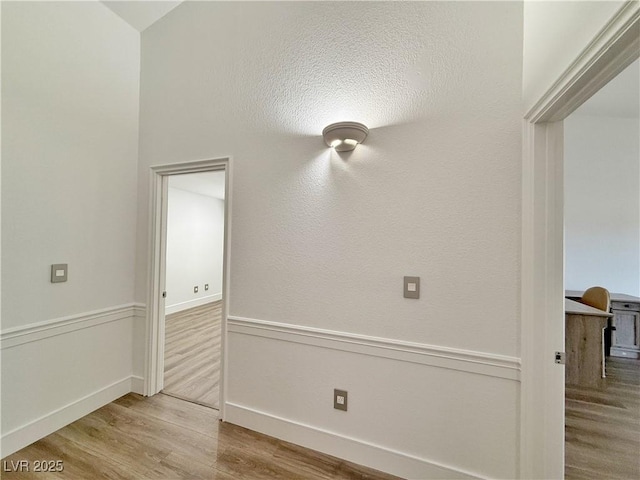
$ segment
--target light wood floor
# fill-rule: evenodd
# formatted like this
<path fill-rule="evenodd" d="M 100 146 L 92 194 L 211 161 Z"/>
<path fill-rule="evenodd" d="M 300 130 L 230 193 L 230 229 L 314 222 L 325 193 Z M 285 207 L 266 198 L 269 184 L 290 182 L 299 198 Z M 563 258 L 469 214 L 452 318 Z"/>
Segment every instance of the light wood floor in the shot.
<path fill-rule="evenodd" d="M 607 370 L 606 387 L 601 390 L 571 387 L 567 387 L 565 397 L 565 478 L 569 480 L 601 480 L 605 479 L 616 480 L 640 479 L 640 360 L 611 357 L 607 357 Z"/>
<path fill-rule="evenodd" d="M 129 394 L 4 459 L 3 466 L 26 459 L 33 468 L 35 460 L 63 461 L 64 469 L 62 473 L 2 472 L 2 479 L 67 479 L 216 479 L 220 480 L 243 479 L 353 479 L 392 480 L 397 478 L 233 425 L 219 422 L 216 410 L 161 394 L 147 398 L 134 394 Z"/>
<path fill-rule="evenodd" d="M 207 406 L 219 409 L 220 354 L 221 332 L 221 302 L 219 301 L 165 316 L 165 346 L 164 393 Z"/>

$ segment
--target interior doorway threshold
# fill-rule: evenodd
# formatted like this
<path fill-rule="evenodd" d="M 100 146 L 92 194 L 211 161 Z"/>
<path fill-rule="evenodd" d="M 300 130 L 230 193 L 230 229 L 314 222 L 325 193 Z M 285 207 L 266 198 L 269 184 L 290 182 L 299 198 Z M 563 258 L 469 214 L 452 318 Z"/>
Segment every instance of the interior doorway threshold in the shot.
<path fill-rule="evenodd" d="M 180 400 L 187 401 L 187 402 L 199 405 L 219 411 L 219 408 L 211 404 L 204 402 L 203 402 L 189 398 L 169 392 L 162 390 L 160 393 Z"/>

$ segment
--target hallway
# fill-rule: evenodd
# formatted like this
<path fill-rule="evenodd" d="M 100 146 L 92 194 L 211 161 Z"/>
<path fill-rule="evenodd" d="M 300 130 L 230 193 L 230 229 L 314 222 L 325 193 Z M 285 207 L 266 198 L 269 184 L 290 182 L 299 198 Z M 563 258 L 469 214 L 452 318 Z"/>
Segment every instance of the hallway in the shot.
<path fill-rule="evenodd" d="M 219 409 L 220 355 L 221 333 L 221 300 L 165 316 L 165 352 L 164 385 L 162 392 L 169 395 L 213 408 Z"/>

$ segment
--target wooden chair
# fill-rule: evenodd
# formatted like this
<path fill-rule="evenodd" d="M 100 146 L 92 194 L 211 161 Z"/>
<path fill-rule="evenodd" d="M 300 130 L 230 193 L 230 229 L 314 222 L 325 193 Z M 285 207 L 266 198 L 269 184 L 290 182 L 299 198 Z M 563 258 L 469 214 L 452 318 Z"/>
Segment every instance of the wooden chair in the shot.
<path fill-rule="evenodd" d="M 585 304 L 604 311 L 609 312 L 610 308 L 610 294 L 608 290 L 602 287 L 596 286 L 588 289 L 584 292 L 581 298 L 581 303 Z"/>
<path fill-rule="evenodd" d="M 580 302 L 606 312 L 610 312 L 610 293 L 605 287 L 596 286 L 588 289 L 584 292 Z M 602 331 L 602 378 L 606 378 L 605 365 L 605 358 L 606 354 L 605 347 L 605 340 L 607 331 L 609 327 L 605 327 Z"/>

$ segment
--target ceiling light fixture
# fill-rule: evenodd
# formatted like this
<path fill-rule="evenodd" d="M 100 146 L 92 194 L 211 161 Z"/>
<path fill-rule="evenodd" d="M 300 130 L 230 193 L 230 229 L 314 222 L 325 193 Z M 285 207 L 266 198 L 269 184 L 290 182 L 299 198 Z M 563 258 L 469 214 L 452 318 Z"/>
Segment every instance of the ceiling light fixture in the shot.
<path fill-rule="evenodd" d="M 355 122 L 340 122 L 331 124 L 324 128 L 323 133 L 323 137 L 326 144 L 339 152 L 344 152 L 353 150 L 359 143 L 363 143 L 369 133 L 369 129 L 363 124 Z"/>

